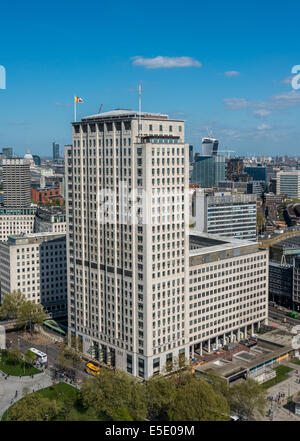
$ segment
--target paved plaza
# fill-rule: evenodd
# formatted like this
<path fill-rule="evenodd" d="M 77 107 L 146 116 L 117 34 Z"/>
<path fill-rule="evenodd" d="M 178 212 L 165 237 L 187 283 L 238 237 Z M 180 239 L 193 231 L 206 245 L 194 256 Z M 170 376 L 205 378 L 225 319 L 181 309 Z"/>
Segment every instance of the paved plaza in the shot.
<path fill-rule="evenodd" d="M 286 398 L 290 396 L 294 396 L 300 392 L 300 385 L 297 381 L 300 377 L 297 373 L 297 369 L 300 374 L 300 366 L 290 363 L 286 363 L 284 364 L 295 369 L 289 375 L 287 379 L 281 382 L 267 390 L 267 395 L 268 397 L 272 396 L 274 398 L 279 394 L 285 394 L 285 399 L 279 399 L 279 402 L 274 401 L 268 401 L 269 405 L 269 409 L 273 409 L 273 418 L 269 416 L 264 417 L 263 420 L 267 421 L 300 421 L 300 415 L 295 415 L 294 411 L 294 407 L 292 405 L 292 410 L 288 410 L 288 409 L 284 407 L 286 403 Z"/>
<path fill-rule="evenodd" d="M 52 381 L 49 375 L 45 373 L 37 374 L 32 377 L 27 376 L 25 377 L 21 377 L 9 376 L 5 380 L 6 374 L 4 376 L 0 370 L 0 420 L 7 409 L 15 402 L 20 399 L 24 396 L 23 392 L 24 388 L 28 388 L 30 393 L 47 387 L 51 385 Z"/>

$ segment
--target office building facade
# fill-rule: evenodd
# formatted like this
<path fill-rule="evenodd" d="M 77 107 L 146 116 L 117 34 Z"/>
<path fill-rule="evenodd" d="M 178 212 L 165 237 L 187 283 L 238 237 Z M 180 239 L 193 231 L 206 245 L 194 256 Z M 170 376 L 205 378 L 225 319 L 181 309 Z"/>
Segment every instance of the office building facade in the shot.
<path fill-rule="evenodd" d="M 195 229 L 198 231 L 226 237 L 234 237 L 239 239 L 256 240 L 256 228 L 257 206 L 256 195 L 248 195 L 236 194 L 229 192 L 211 192 L 200 189 L 195 189 Z"/>
<path fill-rule="evenodd" d="M 261 325 L 268 323 L 268 254 L 266 250 L 261 250 L 257 243 L 241 240 L 232 239 L 195 232 L 190 236 L 189 281 L 189 331 L 192 356 L 195 349 L 200 350 L 200 356 L 203 350 L 210 352 L 219 346 L 238 341 L 257 331 Z"/>
<path fill-rule="evenodd" d="M 258 250 L 257 244 L 239 241 L 233 243 L 223 239 L 207 238 L 204 244 L 189 240 L 188 230 L 189 212 L 188 182 L 189 160 L 189 147 L 184 141 L 184 122 L 170 119 L 165 115 L 119 110 L 83 118 L 80 122 L 73 123 L 73 144 L 65 147 L 68 268 L 69 332 L 82 339 L 84 354 L 143 379 L 164 371 L 166 364 L 180 357 L 189 357 L 196 344 L 204 343 L 224 334 L 237 339 L 244 331 L 266 320 L 267 314 L 262 298 L 266 296 L 266 285 L 262 290 L 257 281 L 257 270 L 262 271 L 265 285 L 267 284 L 265 262 L 256 259 L 267 258 L 266 252 Z M 220 264 L 220 279 L 215 287 L 215 304 L 223 305 L 219 298 L 227 295 L 229 327 L 208 322 L 209 328 L 198 333 L 198 321 L 202 319 L 202 311 L 192 310 L 189 271 L 206 271 L 205 261 L 211 267 Z M 196 284 L 193 288 L 194 295 L 205 295 L 206 287 Z M 212 246 L 207 246 L 206 255 L 213 257 L 207 261 L 203 253 L 208 241 Z M 213 315 L 215 321 L 222 320 L 216 310 Z M 244 264 L 243 270 L 232 267 Z M 224 279 L 224 274 L 230 271 L 230 276 Z M 197 334 L 193 331 L 197 319 Z"/>
<path fill-rule="evenodd" d="M 30 207 L 31 203 L 31 189 L 30 164 L 26 160 L 19 158 L 15 158 L 11 159 L 2 159 L 3 173 L 4 201 L 4 208 L 26 208 Z"/>
<path fill-rule="evenodd" d="M 289 171 L 282 171 L 278 172 L 276 176 L 277 180 L 276 187 L 276 194 L 286 194 L 290 199 L 296 198 L 300 198 L 300 170 L 293 170 Z"/>
<path fill-rule="evenodd" d="M 224 156 L 203 156 L 196 154 L 190 181 L 191 184 L 198 184 L 202 187 L 207 187 L 218 186 L 220 182 L 225 180 L 226 163 Z"/>
<path fill-rule="evenodd" d="M 0 207 L 0 241 L 6 241 L 10 235 L 14 235 L 23 234 L 33 233 L 34 229 L 35 215 L 36 211 L 36 207 L 24 208 L 18 208 L 12 209 Z"/>
<path fill-rule="evenodd" d="M 66 254 L 66 235 L 53 233 L 34 233 L 25 235 L 17 235 L 9 236 L 7 242 L 0 243 L 0 264 L 1 286 L 1 295 L 15 291 L 19 291 L 23 293 L 27 299 L 43 305 L 47 312 L 54 316 L 67 314 L 67 277 Z"/>
<path fill-rule="evenodd" d="M 186 283 L 187 277 L 188 243 L 187 239 L 188 199 L 183 198 L 184 190 L 188 185 L 189 147 L 184 142 L 184 121 L 170 120 L 166 115 L 142 113 L 140 119 L 138 112 L 117 110 L 85 118 L 73 125 L 73 145 L 65 147 L 67 229 L 68 233 L 69 321 L 70 332 L 82 337 L 84 352 L 140 378 L 150 378 L 159 357 L 161 367 L 168 360 L 183 355 L 188 357 L 187 308 Z M 108 208 L 109 213 L 114 213 L 114 219 L 106 222 L 97 220 L 97 200 L 100 191 L 112 191 L 113 202 Z M 135 192 L 132 202 L 137 218 L 136 223 L 123 217 L 123 210 L 127 203 L 126 190 L 120 190 L 125 183 L 129 193 Z M 144 204 L 143 196 L 149 199 Z"/>
<path fill-rule="evenodd" d="M 59 144 L 58 144 L 54 142 L 52 143 L 53 149 L 53 160 L 59 159 L 60 157 L 59 148 Z"/>

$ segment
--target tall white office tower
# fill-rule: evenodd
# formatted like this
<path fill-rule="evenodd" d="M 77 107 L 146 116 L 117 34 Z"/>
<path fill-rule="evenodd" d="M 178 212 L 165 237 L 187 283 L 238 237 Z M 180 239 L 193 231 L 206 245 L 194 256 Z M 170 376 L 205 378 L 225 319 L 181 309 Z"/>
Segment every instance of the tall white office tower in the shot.
<path fill-rule="evenodd" d="M 217 156 L 218 154 L 218 148 L 219 142 L 217 139 L 211 138 L 203 138 L 202 141 L 202 154 L 205 156 Z"/>
<path fill-rule="evenodd" d="M 188 232 L 189 198 L 184 196 L 189 180 L 189 145 L 184 143 L 184 122 L 170 119 L 165 115 L 125 110 L 117 110 L 83 118 L 72 125 L 73 144 L 65 147 L 66 197 L 69 303 L 69 332 L 82 338 L 84 352 L 95 359 L 112 365 L 128 373 L 145 379 L 149 378 L 158 367 L 161 371 L 166 363 L 184 355 L 189 358 L 188 301 L 188 263 L 189 255 Z"/>
<path fill-rule="evenodd" d="M 26 208 L 30 207 L 31 203 L 31 186 L 30 167 L 30 163 L 26 159 L 16 158 L 12 158 L 8 159 L 2 159 L 3 173 L 4 195 L 4 208 Z"/>

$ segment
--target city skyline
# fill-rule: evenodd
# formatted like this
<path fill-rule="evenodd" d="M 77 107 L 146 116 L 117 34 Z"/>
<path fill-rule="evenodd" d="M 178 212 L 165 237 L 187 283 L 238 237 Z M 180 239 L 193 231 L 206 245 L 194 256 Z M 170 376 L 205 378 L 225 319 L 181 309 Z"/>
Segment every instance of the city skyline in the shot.
<path fill-rule="evenodd" d="M 61 146 L 70 142 L 74 94 L 82 97 L 85 101 L 77 106 L 78 120 L 87 115 L 98 113 L 102 103 L 102 112 L 120 108 L 138 110 L 138 85 L 142 84 L 142 110 L 152 112 L 158 111 L 186 121 L 186 141 L 194 146 L 194 152 L 201 152 L 201 139 L 210 133 L 220 141 L 220 149 L 231 149 L 242 155 L 251 154 L 282 155 L 289 145 L 289 155 L 297 155 L 300 137 L 296 119 L 299 115 L 300 93 L 292 88 L 290 79 L 292 67 L 300 63 L 297 57 L 297 12 L 299 8 L 295 1 L 290 9 L 284 9 L 277 5 L 262 5 L 256 1 L 247 8 L 232 0 L 229 4 L 199 5 L 195 2 L 178 14 L 178 4 L 166 2 L 162 5 L 154 1 L 149 8 L 133 3 L 131 9 L 119 2 L 113 6 L 93 3 L 86 9 L 79 8 L 79 2 L 74 2 L 72 9 L 62 4 L 58 16 L 55 7 L 44 14 L 37 9 L 33 11 L 20 3 L 17 9 L 3 4 L 3 13 L 7 18 L 1 30 L 3 46 L 0 62 L 6 69 L 6 89 L 0 89 L 0 107 L 1 111 L 0 138 L 2 146 L 12 145 L 15 153 L 21 155 L 29 145 L 32 154 L 51 156 L 51 142 L 54 137 Z M 13 19 L 15 26 L 9 26 Z"/>

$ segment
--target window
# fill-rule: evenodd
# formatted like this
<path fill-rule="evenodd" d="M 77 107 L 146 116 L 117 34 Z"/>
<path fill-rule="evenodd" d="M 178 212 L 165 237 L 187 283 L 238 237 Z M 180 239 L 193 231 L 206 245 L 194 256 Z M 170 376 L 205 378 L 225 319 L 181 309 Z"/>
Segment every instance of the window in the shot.
<path fill-rule="evenodd" d="M 144 378 L 144 360 L 140 358 L 138 360 L 138 376 Z"/>

